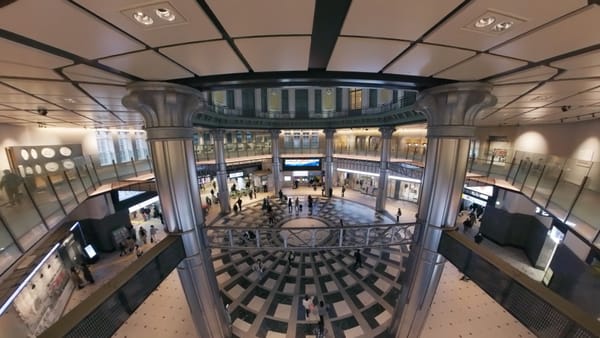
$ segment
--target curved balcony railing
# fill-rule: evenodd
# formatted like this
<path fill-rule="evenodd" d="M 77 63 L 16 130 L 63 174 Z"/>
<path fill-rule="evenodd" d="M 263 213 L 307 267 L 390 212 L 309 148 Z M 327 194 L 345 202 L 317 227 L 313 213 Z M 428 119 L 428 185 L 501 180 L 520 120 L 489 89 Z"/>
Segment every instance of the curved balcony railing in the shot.
<path fill-rule="evenodd" d="M 494 179 L 501 179 L 506 181 L 526 196 L 577 232 L 590 243 L 600 248 L 600 214 L 597 207 L 600 203 L 600 162 L 595 162 L 561 158 L 556 156 L 517 151 L 512 161 L 505 162 L 503 158 L 495 156 L 488 158 L 469 158 L 468 168 L 470 172 Z"/>
<path fill-rule="evenodd" d="M 231 227 L 211 226 L 205 227 L 209 247 L 214 248 L 240 249 L 249 250 L 253 249 L 268 250 L 301 251 L 312 250 L 324 250 L 337 248 L 344 249 L 371 247 L 384 247 L 413 244 L 413 236 L 415 223 L 404 223 L 402 224 L 374 224 L 337 227 L 281 227 L 277 228 L 265 227 Z"/>
<path fill-rule="evenodd" d="M 102 185 L 116 181 L 123 180 L 151 172 L 150 159 L 132 160 L 121 163 L 111 161 L 107 163 L 104 154 L 72 158 L 74 165 L 72 169 L 58 170 L 42 175 L 27 175 L 19 186 L 14 204 L 2 194 L 0 201 L 0 273 L 4 272 L 20 257 L 46 234 L 57 226 L 81 203 L 97 189 Z"/>

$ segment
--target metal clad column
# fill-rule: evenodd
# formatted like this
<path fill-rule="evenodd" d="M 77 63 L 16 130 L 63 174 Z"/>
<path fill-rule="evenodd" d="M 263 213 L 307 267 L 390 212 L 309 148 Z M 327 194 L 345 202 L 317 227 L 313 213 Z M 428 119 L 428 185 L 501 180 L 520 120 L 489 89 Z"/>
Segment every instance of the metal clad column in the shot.
<path fill-rule="evenodd" d="M 412 248 L 408 259 L 409 263 L 404 279 L 404 287 L 395 310 L 395 314 L 389 330 L 394 337 L 418 337 L 428 314 L 442 272 L 445 259 L 437 253 L 442 227 L 453 227 L 458 211 L 466 173 L 469 146 L 475 130 L 473 124 L 476 116 L 481 109 L 495 105 L 496 99 L 491 93 L 492 86 L 481 83 L 457 83 L 432 88 L 421 92 L 417 100 L 416 110 L 421 111 L 426 115 L 428 123 L 428 147 L 418 213 L 419 225 L 415 232 L 416 241 Z"/>
<path fill-rule="evenodd" d="M 388 177 L 389 179 L 389 171 L 388 167 L 389 163 L 391 142 L 392 135 L 395 129 L 388 127 L 384 127 L 379 129 L 381 133 L 382 139 L 380 159 L 380 165 L 378 185 L 378 192 L 376 198 L 376 211 L 381 212 L 385 211 Z"/>
<path fill-rule="evenodd" d="M 231 209 L 229 195 L 229 191 L 227 183 L 227 169 L 225 160 L 224 149 L 224 137 L 225 131 L 221 129 L 216 129 L 212 131 L 215 142 L 215 151 L 217 171 L 217 184 L 219 195 L 219 201 L 221 213 L 226 214 L 230 213 Z"/>
<path fill-rule="evenodd" d="M 325 129 L 324 131 L 326 138 L 326 143 L 325 166 L 325 180 L 324 185 L 325 183 L 326 194 L 329 194 L 329 192 L 333 187 L 334 163 L 333 165 L 333 151 L 334 147 L 333 142 L 333 136 L 335 132 L 335 129 Z"/>
<path fill-rule="evenodd" d="M 271 130 L 272 159 L 272 169 L 274 189 L 276 195 L 281 189 L 282 184 L 280 174 L 281 170 L 280 161 L 279 136 L 281 132 L 280 130 Z"/>
<path fill-rule="evenodd" d="M 198 91 L 184 86 L 157 82 L 139 82 L 128 86 L 129 94 L 123 98 L 123 104 L 128 108 L 137 110 L 144 116 L 160 201 L 163 210 L 165 222 L 169 231 L 181 233 L 187 257 L 178 265 L 178 271 L 197 332 L 200 337 L 230 337 L 231 333 L 223 304 L 219 296 L 219 292 L 214 270 L 203 227 L 204 221 L 200 207 L 200 201 L 193 148 L 192 136 L 194 132 L 191 117 L 203 107 L 203 100 Z"/>

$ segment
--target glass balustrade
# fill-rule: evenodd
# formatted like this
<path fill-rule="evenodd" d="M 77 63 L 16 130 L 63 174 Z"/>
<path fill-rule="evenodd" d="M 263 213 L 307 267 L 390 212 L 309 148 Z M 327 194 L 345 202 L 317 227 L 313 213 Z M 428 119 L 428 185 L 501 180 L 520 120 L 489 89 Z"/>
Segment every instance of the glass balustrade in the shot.
<path fill-rule="evenodd" d="M 150 159 L 135 160 L 117 164 L 100 162 L 101 155 L 72 158 L 74 166 L 63 171 L 56 171 L 49 174 L 27 176 L 20 185 L 16 200 L 13 206 L 4 193 L 0 194 L 0 274 L 5 271 L 26 251 L 42 238 L 49 230 L 61 224 L 67 215 L 86 199 L 88 195 L 101 185 L 117 181 L 117 172 L 120 180 L 130 178 L 152 172 Z"/>

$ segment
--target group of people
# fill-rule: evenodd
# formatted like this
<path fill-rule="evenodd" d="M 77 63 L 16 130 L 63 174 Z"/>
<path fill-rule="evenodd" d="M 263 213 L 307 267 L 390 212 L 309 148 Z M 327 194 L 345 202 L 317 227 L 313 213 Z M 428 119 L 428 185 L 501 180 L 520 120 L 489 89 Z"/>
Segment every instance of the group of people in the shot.
<path fill-rule="evenodd" d="M 324 317 L 329 311 L 329 306 L 325 304 L 324 300 L 320 300 L 316 306 L 314 297 L 307 294 L 302 300 L 302 304 L 305 310 L 306 320 L 310 319 L 310 315 L 313 314 L 317 315 L 319 317 L 318 328 L 318 334 L 322 335 L 324 331 Z"/>

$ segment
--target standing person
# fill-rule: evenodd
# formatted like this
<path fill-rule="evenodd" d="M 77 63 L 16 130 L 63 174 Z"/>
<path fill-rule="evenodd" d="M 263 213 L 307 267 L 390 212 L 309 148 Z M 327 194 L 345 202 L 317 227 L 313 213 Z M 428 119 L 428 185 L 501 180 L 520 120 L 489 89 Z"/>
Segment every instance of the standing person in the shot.
<path fill-rule="evenodd" d="M 237 202 L 236 202 L 238 206 L 240 213 L 242 210 L 242 202 L 241 198 L 238 198 Z"/>
<path fill-rule="evenodd" d="M 292 200 L 293 199 L 289 198 L 288 203 L 288 208 L 290 214 L 292 211 Z"/>
<path fill-rule="evenodd" d="M 278 193 L 278 194 L 280 201 L 283 201 L 283 193 L 281 189 L 280 189 Z"/>
<path fill-rule="evenodd" d="M 81 265 L 81 270 L 86 281 L 94 285 L 95 281 L 92 274 L 87 265 L 85 263 Z"/>
<path fill-rule="evenodd" d="M 295 207 L 295 211 L 298 212 L 299 208 L 299 199 L 297 196 L 294 203 Z"/>
<path fill-rule="evenodd" d="M 357 249 L 354 254 L 355 259 L 354 268 L 361 267 L 362 267 L 362 256 L 359 249 Z"/>
<path fill-rule="evenodd" d="M 399 223 L 400 216 L 402 215 L 401 208 L 399 207 L 397 211 L 397 216 L 396 214 L 397 218 L 396 216 L 397 220 L 397 223 Z"/>
<path fill-rule="evenodd" d="M 154 243 L 156 240 L 157 229 L 153 226 L 155 225 L 151 225 L 150 228 L 150 239 L 151 243 Z"/>
<path fill-rule="evenodd" d="M 306 315 L 306 319 L 308 320 L 312 309 L 314 306 L 312 297 L 309 297 L 309 295 L 305 295 L 304 300 L 303 298 L 302 304 L 305 309 Z"/>
<path fill-rule="evenodd" d="M 340 218 L 340 227 L 343 228 L 344 226 L 343 219 Z"/>
<path fill-rule="evenodd" d="M 319 321 L 318 325 L 320 334 L 323 335 L 324 331 L 324 315 L 327 314 L 327 308 L 323 300 L 322 299 L 319 303 L 318 309 Z"/>
<path fill-rule="evenodd" d="M 79 289 L 83 288 L 83 281 L 80 276 L 75 266 L 72 266 L 70 270 L 70 274 L 71 278 L 75 284 L 78 288 Z"/>
<path fill-rule="evenodd" d="M 136 255 L 138 258 L 142 256 L 143 254 L 143 250 L 139 247 L 140 246 L 136 244 L 135 247 L 135 251 Z"/>
<path fill-rule="evenodd" d="M 290 265 L 291 265 L 295 258 L 295 255 L 293 251 L 290 251 L 289 255 L 288 256 L 288 261 Z"/>
<path fill-rule="evenodd" d="M 144 227 L 140 225 L 138 233 L 139 231 L 140 240 L 143 244 L 147 244 L 147 233 Z"/>
<path fill-rule="evenodd" d="M 23 180 L 20 176 L 13 173 L 6 169 L 3 172 L 4 175 L 0 181 L 0 189 L 4 188 L 7 196 L 9 200 L 9 206 L 13 206 L 17 203 L 20 203 L 20 199 L 18 197 L 19 187 Z"/>
<path fill-rule="evenodd" d="M 345 186 L 342 186 L 341 193 L 341 197 L 345 197 L 344 196 L 346 190 Z"/>
<path fill-rule="evenodd" d="M 333 190 L 334 189 L 330 188 L 328 190 L 328 197 L 332 197 L 333 195 Z"/>

